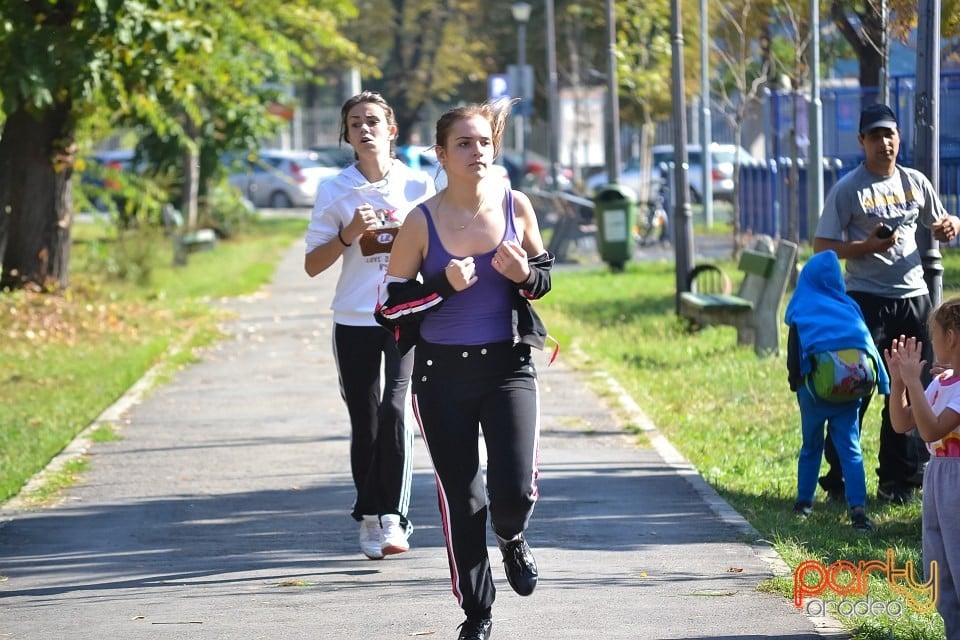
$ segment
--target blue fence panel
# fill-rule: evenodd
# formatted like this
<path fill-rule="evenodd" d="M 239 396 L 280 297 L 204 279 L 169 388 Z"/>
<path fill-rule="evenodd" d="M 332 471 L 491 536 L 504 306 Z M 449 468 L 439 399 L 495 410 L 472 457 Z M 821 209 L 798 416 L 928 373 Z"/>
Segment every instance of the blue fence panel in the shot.
<path fill-rule="evenodd" d="M 808 195 L 808 168 L 804 162 L 798 163 L 798 192 L 791 191 L 789 182 L 791 161 L 782 158 L 780 162 L 771 161 L 766 165 L 745 166 L 741 168 L 740 181 L 740 227 L 742 231 L 769 235 L 776 238 L 786 237 L 790 230 L 790 199 L 795 192 L 798 201 L 797 212 L 797 229 L 801 243 L 810 240 L 814 230 L 809 228 L 807 211 Z M 952 158 L 941 158 L 940 167 L 939 194 L 946 210 L 954 215 L 960 215 L 960 157 Z M 831 160 L 823 165 L 823 182 L 825 195 L 847 173 L 856 168 L 857 164 L 842 164 Z M 951 246 L 960 245 L 959 240 L 952 242 Z"/>
<path fill-rule="evenodd" d="M 878 101 L 876 88 L 835 87 L 821 90 L 823 156 L 830 158 L 838 158 L 846 164 L 854 164 L 863 158 L 857 138 L 860 111 L 863 106 Z M 791 156 L 791 132 L 795 130 L 800 157 L 805 157 L 808 147 L 808 121 L 809 95 L 788 91 L 779 91 L 771 94 L 768 106 L 774 129 L 771 142 L 772 156 L 778 158 Z M 942 155 L 960 155 L 960 71 L 942 71 L 940 79 L 940 121 L 938 125 L 940 132 Z M 898 116 L 902 136 L 900 161 L 909 166 L 912 161 L 915 126 L 915 80 L 913 76 L 891 76 L 889 105 Z"/>
<path fill-rule="evenodd" d="M 759 165 L 755 166 L 740 166 L 740 226 L 743 231 L 751 231 L 760 224 L 768 213 L 767 206 L 770 201 L 767 188 L 770 182 L 770 175 L 765 166 Z"/>
<path fill-rule="evenodd" d="M 942 158 L 940 163 L 939 190 L 944 206 L 949 213 L 960 215 L 960 156 L 949 158 Z"/>
<path fill-rule="evenodd" d="M 742 166 L 740 177 L 740 212 L 741 230 L 776 237 L 786 237 L 790 232 L 790 198 L 797 194 L 797 231 L 801 242 L 810 240 L 813 230 L 808 227 L 808 168 L 805 162 L 798 162 L 798 179 L 796 192 L 790 188 L 791 160 L 782 157 L 779 162 L 771 160 L 768 165 Z M 826 161 L 823 167 L 823 177 L 824 193 L 828 192 L 841 177 L 857 165 L 844 165 L 836 161 Z M 960 160 L 954 168 L 954 179 L 960 184 Z"/>
<path fill-rule="evenodd" d="M 764 165 L 742 168 L 740 185 L 741 229 L 780 237 L 789 234 L 790 197 L 797 200 L 798 232 L 801 241 L 807 241 L 814 230 L 808 228 L 807 199 L 807 172 L 804 159 L 808 151 L 807 111 L 809 97 L 795 92 L 774 92 L 768 104 L 769 116 L 775 130 L 770 140 L 773 159 Z M 841 176 L 858 166 L 864 157 L 857 138 L 860 111 L 862 106 L 876 101 L 876 89 L 862 89 L 858 87 L 841 87 L 821 90 L 823 117 L 823 154 L 827 165 L 824 169 L 824 194 L 828 192 Z M 944 71 L 940 79 L 940 170 L 939 191 L 945 206 L 951 213 L 960 214 L 960 72 Z M 898 161 L 905 166 L 913 166 L 915 80 L 913 76 L 892 76 L 890 80 L 890 105 L 897 114 L 901 131 L 901 149 Z M 789 188 L 790 152 L 795 142 L 800 156 L 797 191 Z"/>

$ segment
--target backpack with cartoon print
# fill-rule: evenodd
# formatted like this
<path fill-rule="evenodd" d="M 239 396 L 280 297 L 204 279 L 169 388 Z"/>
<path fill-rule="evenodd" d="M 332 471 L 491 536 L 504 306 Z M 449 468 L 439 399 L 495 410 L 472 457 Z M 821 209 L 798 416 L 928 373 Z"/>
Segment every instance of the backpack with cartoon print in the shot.
<path fill-rule="evenodd" d="M 864 350 L 854 348 L 821 352 L 811 356 L 813 368 L 806 378 L 805 383 L 808 390 L 815 397 L 824 401 L 840 403 L 849 402 L 873 395 L 877 385 L 877 362 Z"/>

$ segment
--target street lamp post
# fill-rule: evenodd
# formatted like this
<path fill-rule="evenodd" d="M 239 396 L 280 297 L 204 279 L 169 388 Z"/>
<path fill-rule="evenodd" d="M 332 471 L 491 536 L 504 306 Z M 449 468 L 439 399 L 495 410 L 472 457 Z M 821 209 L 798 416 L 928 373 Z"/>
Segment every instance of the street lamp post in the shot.
<path fill-rule="evenodd" d="M 680 293 L 688 290 L 687 277 L 693 267 L 694 246 L 693 239 L 692 211 L 689 201 L 688 158 L 686 143 L 687 136 L 685 115 L 686 105 L 683 89 L 684 84 L 683 57 L 684 38 L 682 27 L 680 0 L 671 0 L 671 42 L 672 58 L 673 140 L 675 166 L 673 179 L 675 258 L 676 292 L 676 313 L 680 311 Z"/>
<path fill-rule="evenodd" d="M 713 225 L 713 180 L 712 155 L 709 151 L 712 140 L 712 126 L 711 103 L 709 84 L 709 45 L 708 12 L 707 0 L 700 0 L 700 43 L 701 65 L 701 131 L 700 135 L 701 145 L 702 178 L 701 189 L 704 210 L 705 224 L 710 229 Z"/>
<path fill-rule="evenodd" d="M 621 166 L 619 101 L 616 47 L 616 17 L 614 0 L 606 0 L 605 5 L 607 32 L 607 91 L 606 106 L 605 157 L 609 184 L 619 183 Z"/>
<path fill-rule="evenodd" d="M 809 6 L 811 37 L 810 51 L 811 59 L 811 81 L 810 88 L 811 94 L 808 118 L 808 137 L 809 141 L 807 170 L 808 182 L 808 197 L 807 223 L 808 238 L 813 238 L 824 202 L 823 149 L 823 109 L 820 88 L 820 23 L 819 0 L 809 0 Z"/>
<path fill-rule="evenodd" d="M 920 0 L 918 14 L 916 75 L 917 83 L 915 103 L 915 134 L 914 147 L 915 167 L 929 178 L 936 192 L 939 186 L 939 161 L 940 157 L 939 138 L 940 106 L 940 35 L 941 9 L 939 0 Z M 943 269 L 939 243 L 928 229 L 917 225 L 916 238 L 932 303 L 937 306 L 942 301 L 942 281 Z"/>
<path fill-rule="evenodd" d="M 545 0 L 547 72 L 548 78 L 548 118 L 550 134 L 549 149 L 551 189 L 558 189 L 559 142 L 560 142 L 558 115 L 558 78 L 556 58 L 556 40 L 554 10 L 554 0 Z"/>
<path fill-rule="evenodd" d="M 528 121 L 527 114 L 530 107 L 529 101 L 533 97 L 528 94 L 526 64 L 526 26 L 531 14 L 531 5 L 526 2 L 516 2 L 511 7 L 512 15 L 518 26 L 518 63 L 520 83 L 520 96 L 521 100 L 518 118 L 517 138 L 521 153 L 522 179 L 526 179 L 527 165 L 527 127 Z"/>

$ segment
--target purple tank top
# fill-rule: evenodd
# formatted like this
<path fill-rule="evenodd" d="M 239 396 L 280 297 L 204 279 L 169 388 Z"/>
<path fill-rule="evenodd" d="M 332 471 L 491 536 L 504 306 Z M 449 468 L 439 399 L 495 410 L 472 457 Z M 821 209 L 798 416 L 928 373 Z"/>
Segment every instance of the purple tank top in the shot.
<path fill-rule="evenodd" d="M 479 345 L 513 340 L 511 296 L 517 295 L 514 284 L 494 270 L 491 263 L 495 250 L 474 257 L 476 269 L 477 280 L 472 286 L 451 296 L 437 309 L 425 315 L 420 328 L 421 337 L 429 343 L 454 345 Z M 427 255 L 420 269 L 425 279 L 442 272 L 451 259 L 466 257 L 451 255 L 442 244 L 429 210 L 421 203 L 427 222 L 429 241 Z M 505 234 L 500 242 L 517 239 L 514 223 L 514 211 L 512 194 L 508 189 L 507 197 Z"/>

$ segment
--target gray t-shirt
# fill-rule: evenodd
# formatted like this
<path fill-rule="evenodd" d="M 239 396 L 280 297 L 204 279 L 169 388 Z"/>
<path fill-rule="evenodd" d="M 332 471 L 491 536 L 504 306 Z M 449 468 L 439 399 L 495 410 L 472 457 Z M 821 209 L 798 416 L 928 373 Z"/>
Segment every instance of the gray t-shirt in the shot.
<path fill-rule="evenodd" d="M 928 293 L 915 236 L 918 222 L 928 228 L 935 221 L 948 215 L 928 179 L 918 171 L 898 166 L 894 175 L 886 177 L 873 174 L 863 164 L 842 178 L 828 193 L 815 233 L 816 237 L 834 240 L 857 241 L 866 239 L 877 225 L 882 222 L 896 229 L 898 237 L 895 245 L 885 252 L 847 259 L 845 280 L 847 291 L 858 291 L 890 298 L 908 298 Z"/>

